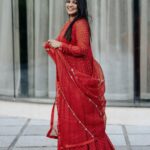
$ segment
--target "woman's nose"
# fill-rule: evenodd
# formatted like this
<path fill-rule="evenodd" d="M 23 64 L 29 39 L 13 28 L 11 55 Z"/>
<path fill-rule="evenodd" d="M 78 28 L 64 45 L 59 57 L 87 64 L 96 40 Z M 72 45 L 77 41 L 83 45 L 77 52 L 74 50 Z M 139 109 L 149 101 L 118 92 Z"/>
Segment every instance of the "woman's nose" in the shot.
<path fill-rule="evenodd" d="M 71 2 L 70 1 L 69 6 L 72 6 L 74 4 Z"/>

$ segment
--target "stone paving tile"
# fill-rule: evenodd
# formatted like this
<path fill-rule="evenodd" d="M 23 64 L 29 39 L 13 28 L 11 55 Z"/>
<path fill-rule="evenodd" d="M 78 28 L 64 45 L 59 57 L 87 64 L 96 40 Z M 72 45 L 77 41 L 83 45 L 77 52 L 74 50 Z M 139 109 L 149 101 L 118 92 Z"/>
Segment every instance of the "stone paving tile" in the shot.
<path fill-rule="evenodd" d="M 14 117 L 10 118 L 4 117 L 0 117 L 0 126 L 23 126 L 27 120 L 26 118 L 16 118 Z"/>
<path fill-rule="evenodd" d="M 41 120 L 35 119 L 31 119 L 29 123 L 29 125 L 49 125 L 50 123 L 50 121 L 46 120 Z"/>
<path fill-rule="evenodd" d="M 15 143 L 15 147 L 36 147 L 34 146 L 39 147 L 45 146 L 49 147 L 47 146 L 51 146 L 55 147 L 57 144 L 57 140 L 48 138 L 44 136 L 21 136 L 18 140 L 16 144 Z"/>
<path fill-rule="evenodd" d="M 15 136 L 0 136 L 0 149 L 3 148 L 8 148 L 12 142 L 15 138 Z"/>
<path fill-rule="evenodd" d="M 137 134 L 131 135 L 132 134 L 128 135 L 129 139 L 130 142 L 132 146 L 136 145 L 135 146 L 137 145 L 142 146 L 150 146 L 150 134 Z"/>
<path fill-rule="evenodd" d="M 23 147 L 18 147 L 20 148 L 15 148 L 12 150 L 57 150 L 57 147 L 25 147 L 27 148 Z"/>
<path fill-rule="evenodd" d="M 147 133 L 145 134 L 150 134 L 150 126 L 141 126 L 135 125 L 137 126 L 133 125 L 128 125 L 124 126 L 126 127 L 128 134 L 142 134 Z"/>
<path fill-rule="evenodd" d="M 9 116 L 1 116 L 0 114 L 0 118 L 3 119 L 9 118 L 7 119 L 14 119 L 23 118 L 25 117 L 21 117 Z"/>
<path fill-rule="evenodd" d="M 144 146 L 146 147 L 140 146 L 136 147 L 132 147 L 132 150 L 150 150 L 150 146 Z"/>
<path fill-rule="evenodd" d="M 20 131 L 22 127 L 23 126 L 0 126 L 0 136 L 5 136 L 5 135 L 9 136 L 10 135 L 17 135 Z"/>
<path fill-rule="evenodd" d="M 123 134 L 122 126 L 120 125 L 107 125 L 106 128 L 106 132 L 109 134 Z"/>
<path fill-rule="evenodd" d="M 22 134 L 25 135 L 46 135 L 47 131 L 48 133 L 49 127 L 48 125 L 47 125 L 28 125 Z"/>
<path fill-rule="evenodd" d="M 57 147 L 27 147 L 25 148 L 25 147 L 18 147 L 18 148 L 15 148 L 13 150 L 57 150 Z M 127 150 L 127 147 L 124 146 L 118 146 L 118 147 L 115 147 L 115 150 Z M 147 150 L 147 149 L 143 149 L 143 150 Z M 138 148 L 137 150 L 139 150 Z M 136 149 L 135 149 L 136 150 Z M 142 149 L 141 149 L 142 150 Z"/>
<path fill-rule="evenodd" d="M 16 143 L 14 149 L 12 150 L 57 150 L 57 140 L 46 137 L 46 134 L 49 129 L 49 120 L 45 120 L 31 119 L 25 128 L 23 132 Z M 7 150 L 7 149 L 15 138 L 15 137 L 20 131 L 23 126 L 27 121 L 28 119 L 24 118 L 10 117 L 1 117 L 0 115 L 0 150 Z M 132 150 L 150 150 L 150 126 L 145 126 L 125 125 L 126 130 L 128 134 L 129 141 L 132 147 Z M 129 150 L 126 146 L 126 142 L 123 134 L 125 134 L 123 131 L 122 125 L 107 125 L 106 130 L 110 138 L 110 139 L 115 146 L 116 150 Z"/>
<path fill-rule="evenodd" d="M 113 145 L 118 146 L 126 146 L 126 144 L 125 140 L 124 135 L 116 135 L 112 134 L 114 135 L 109 135 L 110 140 L 112 141 Z"/>
<path fill-rule="evenodd" d="M 115 150 L 128 150 L 126 146 L 115 146 Z"/>

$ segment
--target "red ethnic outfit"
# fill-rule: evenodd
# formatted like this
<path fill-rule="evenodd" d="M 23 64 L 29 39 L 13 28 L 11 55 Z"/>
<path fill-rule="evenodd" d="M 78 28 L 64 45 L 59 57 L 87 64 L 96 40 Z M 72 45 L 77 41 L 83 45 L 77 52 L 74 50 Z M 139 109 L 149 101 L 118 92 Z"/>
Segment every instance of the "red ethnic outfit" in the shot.
<path fill-rule="evenodd" d="M 74 23 L 72 29 L 72 39 L 70 43 L 63 37 L 68 27 L 71 22 L 67 21 L 64 25 L 59 35 L 56 40 L 62 42 L 62 45 L 58 48 L 55 49 L 51 47 L 47 41 L 44 46 L 47 51 L 48 55 L 53 59 L 56 65 L 56 94 L 55 101 L 52 108 L 50 124 L 50 128 L 47 133 L 47 137 L 52 138 L 58 139 L 58 150 L 115 150 L 115 149 L 105 131 L 106 127 L 106 116 L 105 112 L 106 102 L 104 95 L 105 91 L 105 82 L 103 73 L 102 69 L 100 65 L 94 58 L 92 52 L 90 40 L 89 25 L 85 18 L 81 18 Z"/>

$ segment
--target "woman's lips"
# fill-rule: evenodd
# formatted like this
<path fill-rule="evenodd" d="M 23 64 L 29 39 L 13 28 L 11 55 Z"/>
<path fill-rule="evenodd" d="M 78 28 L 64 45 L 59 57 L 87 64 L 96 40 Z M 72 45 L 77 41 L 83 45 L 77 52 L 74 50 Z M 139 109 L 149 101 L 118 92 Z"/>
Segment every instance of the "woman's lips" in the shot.
<path fill-rule="evenodd" d="M 66 8 L 70 11 L 73 11 L 75 9 L 70 8 Z"/>

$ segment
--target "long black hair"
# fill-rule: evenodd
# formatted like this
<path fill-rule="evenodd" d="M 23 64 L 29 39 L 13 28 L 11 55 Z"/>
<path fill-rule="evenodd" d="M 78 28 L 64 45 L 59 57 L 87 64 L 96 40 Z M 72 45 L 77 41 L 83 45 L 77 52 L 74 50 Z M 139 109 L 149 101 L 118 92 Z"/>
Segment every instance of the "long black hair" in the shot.
<path fill-rule="evenodd" d="M 87 7 L 87 0 L 77 0 L 77 10 L 78 8 L 77 15 L 76 16 L 70 24 L 65 33 L 64 36 L 67 41 L 71 41 L 72 39 L 71 40 L 72 27 L 75 22 L 76 21 L 81 18 L 85 18 L 88 22 L 89 23 L 89 18 L 90 17 L 93 18 L 90 16 L 89 16 Z M 89 24 L 89 27 L 90 37 L 92 41 L 91 34 L 90 24 Z M 66 1 L 67 3 L 67 0 Z"/>

